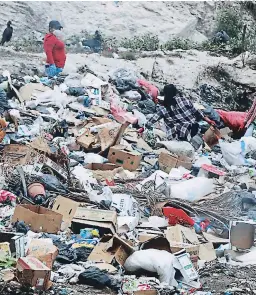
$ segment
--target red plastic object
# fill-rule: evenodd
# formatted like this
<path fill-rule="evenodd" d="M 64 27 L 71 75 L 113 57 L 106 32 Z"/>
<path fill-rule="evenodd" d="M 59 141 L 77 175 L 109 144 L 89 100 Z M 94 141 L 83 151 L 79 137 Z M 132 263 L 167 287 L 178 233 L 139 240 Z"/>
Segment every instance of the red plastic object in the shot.
<path fill-rule="evenodd" d="M 227 174 L 216 167 L 212 165 L 204 164 L 200 167 L 209 172 L 211 172 L 217 175 L 222 176 L 226 175 Z"/>
<path fill-rule="evenodd" d="M 164 216 L 168 217 L 169 221 L 169 224 L 173 226 L 177 224 L 182 224 L 187 225 L 194 226 L 195 222 L 192 218 L 187 215 L 182 209 L 178 209 L 171 207 L 163 207 L 162 210 L 163 210 Z"/>

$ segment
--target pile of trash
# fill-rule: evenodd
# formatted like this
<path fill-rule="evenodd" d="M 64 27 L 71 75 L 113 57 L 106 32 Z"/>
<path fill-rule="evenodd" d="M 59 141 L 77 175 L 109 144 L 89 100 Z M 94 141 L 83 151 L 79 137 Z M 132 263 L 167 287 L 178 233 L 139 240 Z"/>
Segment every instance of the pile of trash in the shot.
<path fill-rule="evenodd" d="M 196 105 L 216 123 L 216 129 L 200 121 L 201 133 L 192 138 L 191 142 L 167 140 L 165 125 L 160 121 L 151 132 L 139 132 L 155 111 L 160 95 L 159 90 L 149 82 L 142 80 L 129 69 L 119 69 L 109 74 L 109 81 L 104 81 L 89 71 L 82 74 L 73 74 L 52 78 L 33 76 L 15 76 L 6 71 L 0 77 L 0 142 L 0 279 L 0 290 L 7 290 L 28 288 L 37 291 L 48 291 L 52 294 L 62 294 L 54 291 L 58 285 L 87 285 L 99 289 L 108 288 L 120 294 L 148 295 L 163 294 L 220 294 L 220 289 L 210 290 L 201 281 L 201 275 L 213 263 L 219 263 L 225 267 L 239 265 L 256 264 L 254 240 L 256 212 L 255 161 L 253 154 L 256 150 L 256 140 L 252 135 L 235 140 L 231 137 L 233 123 L 228 124 L 230 112 L 216 111 L 206 104 Z M 63 294 L 69 294 L 66 288 Z"/>

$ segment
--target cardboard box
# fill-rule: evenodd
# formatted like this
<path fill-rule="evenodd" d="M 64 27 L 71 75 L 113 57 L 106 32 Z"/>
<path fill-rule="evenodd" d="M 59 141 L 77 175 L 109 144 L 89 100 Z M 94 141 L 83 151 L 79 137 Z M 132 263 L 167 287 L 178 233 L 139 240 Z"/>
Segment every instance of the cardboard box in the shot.
<path fill-rule="evenodd" d="M 179 251 L 185 250 L 189 255 L 194 267 L 197 269 L 198 265 L 199 255 L 200 245 L 196 245 L 181 243 L 179 244 L 178 242 L 177 244 L 173 243 L 170 247 L 171 251 L 171 253 L 175 254 L 176 253 L 181 252 Z"/>
<path fill-rule="evenodd" d="M 39 260 L 50 269 L 52 269 L 53 265 L 54 262 L 58 254 L 58 247 L 54 246 L 51 239 L 33 239 L 29 245 L 28 247 L 27 256 L 32 256 L 38 259 Z"/>
<path fill-rule="evenodd" d="M 185 281 L 186 282 L 190 282 L 198 279 L 198 274 L 191 261 L 188 255 L 184 250 L 182 253 L 177 253 L 175 256 L 174 262 L 173 264 L 174 268 L 178 269 L 181 273 Z"/>
<path fill-rule="evenodd" d="M 113 236 L 109 235 L 105 235 L 100 241 L 97 246 L 96 245 L 88 258 L 88 261 L 101 262 L 103 261 L 110 264 L 115 263 L 115 262 L 123 266 L 126 260 L 134 251 L 133 247 L 123 240 L 116 235 Z"/>
<path fill-rule="evenodd" d="M 169 174 L 172 168 L 177 168 L 181 166 L 189 170 L 191 169 L 192 165 L 192 161 L 190 158 L 183 156 L 178 156 L 174 154 L 172 154 L 166 151 L 167 152 L 161 152 L 159 156 L 159 169 Z"/>
<path fill-rule="evenodd" d="M 10 245 L 8 242 L 2 242 L 4 243 L 0 243 L 0 253 L 4 255 L 5 256 L 11 256 Z"/>
<path fill-rule="evenodd" d="M 25 250 L 27 242 L 27 241 L 24 234 L 20 233 L 6 232 L 0 232 L 0 243 L 7 242 L 11 245 L 10 246 L 11 255 L 17 258 L 24 257 L 25 255 Z"/>
<path fill-rule="evenodd" d="M 67 198 L 60 196 L 58 196 L 55 200 L 54 204 L 52 208 L 53 211 L 62 215 L 63 216 L 62 219 L 61 229 L 64 230 L 71 226 L 71 222 L 73 218 L 75 215 L 76 211 L 79 206 L 79 203 Z"/>
<path fill-rule="evenodd" d="M 110 233 L 114 234 L 116 232 L 117 220 L 117 215 L 116 211 L 102 210 L 94 209 L 90 209 L 79 207 L 76 212 L 75 216 L 72 220 L 72 228 L 74 232 L 79 233 L 80 229 L 87 228 L 95 228 L 99 229 L 100 235 L 107 234 L 105 233 Z"/>
<path fill-rule="evenodd" d="M 253 246 L 254 242 L 255 232 L 255 222 L 254 224 L 248 223 L 244 221 L 231 221 L 230 224 L 230 239 L 231 249 L 243 249 L 241 250 L 249 249 Z"/>
<path fill-rule="evenodd" d="M 116 146 L 111 147 L 109 151 L 108 158 L 110 162 L 122 167 L 127 170 L 134 171 L 139 167 L 142 156 L 141 154 L 135 151 L 127 151 L 124 146 L 120 145 L 116 145 Z"/>
<path fill-rule="evenodd" d="M 14 214 L 12 218 L 12 223 L 14 223 L 18 221 L 24 221 L 26 225 L 30 225 L 31 230 L 35 232 L 57 233 L 61 228 L 62 219 L 62 215 L 53 211 L 40 206 L 30 205 L 18 205 L 15 209 Z"/>
<path fill-rule="evenodd" d="M 36 258 L 31 256 L 27 256 L 29 257 L 19 258 L 16 267 L 16 275 L 18 280 L 21 284 L 28 285 L 40 290 L 47 290 L 51 285 L 50 279 L 51 271 L 51 270 Z"/>
<path fill-rule="evenodd" d="M 118 168 L 120 167 L 116 165 L 111 163 L 106 163 L 102 164 L 98 163 L 90 163 L 92 164 L 87 164 L 85 167 L 86 169 L 95 170 L 107 171 L 111 171 L 117 168 Z"/>

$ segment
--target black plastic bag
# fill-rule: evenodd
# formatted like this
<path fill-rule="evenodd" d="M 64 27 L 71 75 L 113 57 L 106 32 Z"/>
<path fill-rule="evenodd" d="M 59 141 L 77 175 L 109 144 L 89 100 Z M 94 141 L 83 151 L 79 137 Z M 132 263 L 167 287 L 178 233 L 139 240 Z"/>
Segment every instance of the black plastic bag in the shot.
<path fill-rule="evenodd" d="M 78 278 L 80 284 L 84 284 L 92 286 L 100 289 L 106 287 L 106 286 L 110 287 L 111 285 L 111 280 L 109 276 L 105 273 L 99 269 L 95 267 L 90 267 L 86 269 L 85 272 L 81 273 Z"/>
<path fill-rule="evenodd" d="M 61 192 L 65 193 L 67 190 L 65 186 L 60 182 L 56 176 L 49 174 L 44 174 L 44 175 L 40 177 L 40 182 L 42 182 L 45 187 L 46 190 L 52 191 Z"/>

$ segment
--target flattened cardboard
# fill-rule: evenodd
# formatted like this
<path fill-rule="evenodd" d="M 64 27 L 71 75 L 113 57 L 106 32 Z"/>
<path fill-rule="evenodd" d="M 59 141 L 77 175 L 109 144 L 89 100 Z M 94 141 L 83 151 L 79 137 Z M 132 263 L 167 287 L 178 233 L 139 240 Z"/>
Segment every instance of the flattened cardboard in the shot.
<path fill-rule="evenodd" d="M 120 265 L 124 265 L 124 264 L 126 260 L 134 251 L 133 247 L 131 246 L 125 241 L 120 238 L 116 235 L 113 236 L 109 235 L 105 235 L 100 241 L 97 246 L 95 246 L 93 250 L 89 256 L 87 260 L 89 261 L 98 262 L 105 262 L 111 264 L 115 262 L 116 262 Z"/>
<path fill-rule="evenodd" d="M 51 154 L 51 150 L 46 140 L 47 139 L 45 139 L 41 137 L 38 137 L 34 139 L 30 144 L 31 147 L 35 149 L 43 152 L 47 154 Z"/>
<path fill-rule="evenodd" d="M 134 171 L 139 167 L 142 156 L 141 154 L 135 151 L 132 152 L 130 151 L 125 150 L 125 146 L 119 145 L 118 145 L 110 148 L 108 156 L 109 161 L 119 166 L 121 166 L 125 169 L 132 171 Z"/>
<path fill-rule="evenodd" d="M 208 262 L 215 260 L 217 257 L 216 258 L 216 253 L 212 243 L 206 243 L 204 244 L 200 244 L 199 247 L 199 256 L 200 260 L 204 260 Z"/>
<path fill-rule="evenodd" d="M 15 165 L 23 165 L 27 164 L 30 160 L 31 159 L 30 154 L 31 148 L 28 147 L 23 145 L 15 144 L 5 145 L 3 152 L 3 157 L 7 163 L 9 163 Z"/>
<path fill-rule="evenodd" d="M 24 221 L 26 225 L 30 225 L 31 230 L 35 232 L 57 233 L 60 230 L 61 226 L 62 219 L 62 215 L 51 210 L 40 206 L 30 205 L 18 205 L 15 209 L 14 214 L 12 218 L 12 223 L 14 223 L 18 221 Z"/>
<path fill-rule="evenodd" d="M 63 217 L 63 221 L 61 227 L 62 230 L 64 230 L 71 226 L 71 222 L 73 218 L 75 215 L 76 211 L 79 206 L 79 203 L 67 198 L 60 196 L 58 196 L 55 200 L 54 204 L 52 208 L 53 211 L 62 215 Z"/>
<path fill-rule="evenodd" d="M 158 236 L 155 234 L 139 234 L 138 237 L 139 242 L 142 243 L 146 242 L 152 239 L 152 238 L 156 238 Z"/>
<path fill-rule="evenodd" d="M 47 158 L 47 159 L 44 163 L 45 166 L 51 168 L 56 173 L 60 176 L 64 178 L 65 179 L 69 178 L 68 177 L 67 173 L 64 169 L 49 158 Z"/>
<path fill-rule="evenodd" d="M 101 147 L 101 151 L 105 151 L 108 148 L 113 145 L 118 134 L 120 130 L 120 126 L 118 125 L 119 126 L 114 125 L 114 127 L 110 128 L 104 128 L 100 130 L 98 134 L 100 139 Z"/>
<path fill-rule="evenodd" d="M 47 290 L 51 285 L 50 280 L 51 270 L 40 261 L 37 258 L 30 256 L 22 258 L 19 258 L 16 267 L 16 276 L 19 282 L 23 285 L 28 285 L 34 287 L 39 290 Z"/>
<path fill-rule="evenodd" d="M 81 135 L 76 138 L 76 141 L 78 144 L 86 149 L 88 149 L 93 145 L 91 144 L 95 143 L 96 139 L 94 135 L 87 131 L 85 132 Z"/>
<path fill-rule="evenodd" d="M 35 95 L 42 93 L 46 91 L 50 90 L 50 88 L 40 83 L 29 83 L 23 86 L 19 89 L 19 93 L 22 100 L 23 101 L 27 101 L 31 100 L 32 96 Z"/>
<path fill-rule="evenodd" d="M 199 241 L 196 234 L 194 229 L 192 228 L 185 227 L 178 224 L 177 225 L 169 227 L 167 229 L 165 233 L 166 235 L 166 239 L 169 241 L 170 245 L 178 243 L 184 243 L 199 244 Z"/>
<path fill-rule="evenodd" d="M 100 233 L 101 234 L 112 233 L 113 235 L 116 231 L 117 219 L 117 215 L 116 211 L 102 210 L 94 209 L 90 209 L 79 207 L 76 212 L 75 216 L 72 220 L 72 228 L 75 232 L 79 232 L 81 228 L 91 228 L 93 227 L 99 229 Z"/>
<path fill-rule="evenodd" d="M 214 244 L 225 244 L 229 243 L 229 239 L 227 239 L 221 238 L 205 232 L 202 233 L 204 237 L 208 242 L 212 242 Z"/>

